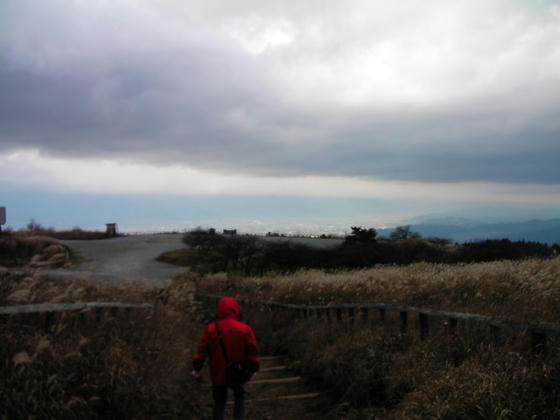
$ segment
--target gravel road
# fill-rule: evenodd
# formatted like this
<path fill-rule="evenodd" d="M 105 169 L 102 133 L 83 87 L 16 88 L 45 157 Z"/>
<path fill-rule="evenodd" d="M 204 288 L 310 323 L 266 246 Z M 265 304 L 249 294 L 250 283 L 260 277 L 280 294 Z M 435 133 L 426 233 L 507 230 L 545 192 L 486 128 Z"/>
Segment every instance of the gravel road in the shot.
<path fill-rule="evenodd" d="M 86 260 L 79 265 L 66 269 L 49 271 L 49 277 L 67 277 L 67 276 L 108 281 L 127 280 L 140 281 L 156 286 L 163 286 L 169 284 L 172 275 L 185 271 L 185 267 L 179 267 L 156 261 L 157 257 L 164 252 L 184 247 L 181 234 L 144 234 L 101 240 L 76 240 L 62 241 Z"/>
<path fill-rule="evenodd" d="M 49 277 L 59 278 L 66 277 L 93 279 L 107 281 L 131 280 L 144 282 L 159 287 L 168 285 L 172 275 L 186 271 L 186 267 L 180 267 L 156 261 L 157 257 L 164 252 L 182 248 L 186 246 L 181 242 L 182 234 L 142 234 L 101 240 L 74 240 L 62 241 L 86 260 L 79 265 L 66 269 L 48 271 Z M 343 241 L 335 239 L 283 238 L 261 238 L 270 242 L 279 242 L 292 241 L 320 248 L 327 248 L 339 245 Z"/>

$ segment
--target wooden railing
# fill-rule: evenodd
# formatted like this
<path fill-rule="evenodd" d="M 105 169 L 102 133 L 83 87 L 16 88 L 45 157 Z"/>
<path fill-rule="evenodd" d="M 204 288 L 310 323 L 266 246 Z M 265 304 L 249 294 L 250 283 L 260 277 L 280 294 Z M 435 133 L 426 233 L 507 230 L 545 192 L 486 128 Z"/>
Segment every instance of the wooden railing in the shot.
<path fill-rule="evenodd" d="M 238 298 L 239 302 L 251 308 L 259 308 L 263 310 L 281 310 L 294 312 L 296 317 L 304 320 L 314 318 L 319 319 L 323 318 L 330 322 L 334 320 L 338 322 L 348 321 L 353 324 L 358 316 L 363 324 L 367 324 L 376 312 L 379 321 L 384 322 L 389 311 L 398 312 L 400 321 L 400 329 L 403 333 L 409 330 L 409 318 L 413 315 L 418 317 L 419 336 L 423 340 L 429 336 L 430 328 L 430 319 L 437 318 L 445 320 L 451 334 L 456 334 L 458 322 L 463 321 L 475 322 L 489 326 L 493 340 L 498 341 L 504 329 L 527 332 L 531 335 L 531 344 L 534 351 L 542 351 L 546 348 L 547 336 L 560 336 L 560 324 L 545 322 L 532 322 L 503 320 L 484 315 L 436 310 L 407 306 L 379 303 L 339 304 L 331 305 L 307 305 L 293 304 L 271 301 L 254 300 Z M 194 298 L 216 304 L 223 296 L 195 292 Z"/>
<path fill-rule="evenodd" d="M 0 307 L 0 323 L 7 324 L 11 319 L 29 316 L 34 316 L 37 323 L 41 325 L 46 331 L 55 323 L 55 314 L 63 312 L 72 312 L 79 313 L 79 320 L 81 324 L 86 324 L 88 321 L 87 313 L 91 313 L 92 323 L 98 324 L 107 310 L 113 317 L 121 311 L 125 316 L 130 314 L 132 310 L 136 310 L 153 311 L 154 305 L 146 303 L 137 304 L 117 302 L 87 302 L 83 303 L 73 303 L 55 304 L 47 303 Z"/>
<path fill-rule="evenodd" d="M 85 303 L 75 303 L 53 304 L 49 303 L 41 304 L 34 304 L 0 307 L 0 315 L 10 315 L 28 313 L 49 312 L 72 311 L 77 311 L 89 308 L 108 309 L 153 309 L 153 305 L 148 303 L 136 304 L 116 302 L 89 302 Z"/>

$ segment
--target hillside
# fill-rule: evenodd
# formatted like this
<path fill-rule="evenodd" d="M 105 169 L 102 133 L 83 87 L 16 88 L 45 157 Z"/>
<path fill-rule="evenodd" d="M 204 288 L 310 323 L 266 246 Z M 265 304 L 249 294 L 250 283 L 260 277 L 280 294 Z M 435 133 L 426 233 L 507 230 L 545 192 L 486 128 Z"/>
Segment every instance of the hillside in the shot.
<path fill-rule="evenodd" d="M 534 220 L 521 222 L 501 223 L 478 223 L 466 220 L 448 219 L 434 219 L 415 224 L 411 224 L 411 229 L 416 232 L 420 233 L 423 237 L 437 237 L 449 239 L 454 242 L 459 243 L 490 239 L 501 239 L 505 238 L 514 241 L 519 241 L 523 240 L 528 241 L 540 242 L 552 245 L 555 243 L 560 243 L 560 219 L 542 220 Z M 379 229 L 378 231 L 381 236 L 389 236 L 393 229 Z"/>

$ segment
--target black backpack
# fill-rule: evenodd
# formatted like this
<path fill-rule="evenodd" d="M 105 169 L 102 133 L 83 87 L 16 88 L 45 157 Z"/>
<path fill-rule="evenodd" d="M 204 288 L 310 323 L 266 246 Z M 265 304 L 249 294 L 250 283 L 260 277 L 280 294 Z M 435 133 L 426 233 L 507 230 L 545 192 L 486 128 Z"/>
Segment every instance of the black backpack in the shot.
<path fill-rule="evenodd" d="M 231 387 L 235 386 L 242 385 L 250 379 L 251 373 L 249 370 L 247 361 L 237 362 L 231 362 L 228 356 L 224 341 L 222 336 L 217 322 L 215 322 L 217 334 L 220 342 L 226 363 L 226 373 L 225 371 L 226 385 Z"/>

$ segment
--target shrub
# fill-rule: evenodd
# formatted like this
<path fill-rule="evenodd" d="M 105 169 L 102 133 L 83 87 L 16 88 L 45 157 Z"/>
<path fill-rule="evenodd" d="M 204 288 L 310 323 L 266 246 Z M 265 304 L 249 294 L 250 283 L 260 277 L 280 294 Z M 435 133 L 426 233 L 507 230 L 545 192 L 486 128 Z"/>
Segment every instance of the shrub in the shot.
<path fill-rule="evenodd" d="M 377 234 L 376 230 L 372 228 L 367 229 L 365 228 L 353 226 L 351 229 L 351 234 L 345 237 L 345 244 L 368 243 L 375 242 Z"/>
<path fill-rule="evenodd" d="M 188 265 L 205 273 L 209 272 L 228 271 L 249 275 L 263 275 L 268 272 L 291 273 L 301 269 L 317 269 L 330 270 L 367 268 L 380 264 L 393 264 L 404 265 L 417 262 L 444 263 L 477 262 L 552 257 L 558 254 L 558 247 L 532 242 L 512 242 L 508 240 L 491 240 L 460 245 L 450 245 L 448 240 L 437 238 L 421 239 L 403 227 L 403 234 L 406 240 L 376 240 L 376 230 L 352 226 L 352 234 L 347 236 L 343 244 L 333 248 L 320 248 L 290 240 L 270 242 L 258 239 L 253 236 L 230 236 L 218 235 L 199 229 L 186 233 L 183 240 L 195 254 L 190 253 Z M 180 259 L 174 258 L 175 262 L 180 263 Z"/>
<path fill-rule="evenodd" d="M 38 263 L 41 259 L 47 267 L 49 258 L 54 257 L 54 254 L 59 253 L 64 254 L 55 261 L 53 260 L 53 265 L 59 266 L 68 262 L 69 256 L 69 248 L 50 237 L 46 236 L 0 235 L 0 265 L 11 267 L 26 265 L 31 262 Z"/>

